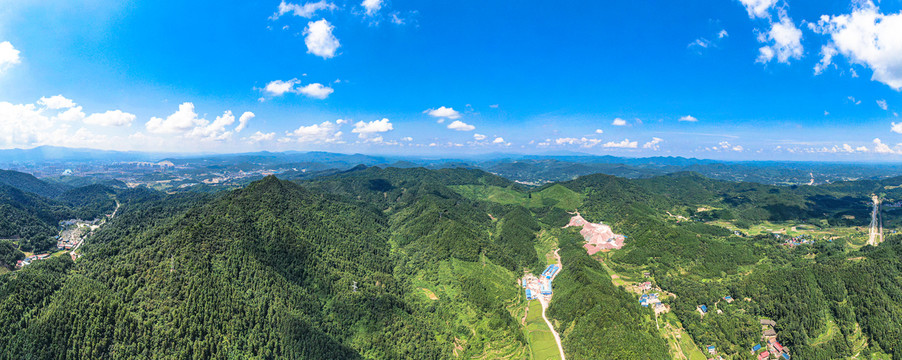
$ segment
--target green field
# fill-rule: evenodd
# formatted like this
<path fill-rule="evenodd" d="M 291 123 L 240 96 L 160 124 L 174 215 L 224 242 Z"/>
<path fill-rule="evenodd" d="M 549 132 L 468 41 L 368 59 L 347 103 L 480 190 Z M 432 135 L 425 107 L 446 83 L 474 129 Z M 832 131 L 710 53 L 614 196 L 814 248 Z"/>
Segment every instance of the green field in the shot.
<path fill-rule="evenodd" d="M 444 339 L 461 347 L 456 352 L 456 356 L 490 359 L 519 359 L 527 356 L 529 349 L 512 334 L 500 331 L 493 325 L 496 319 L 479 316 L 478 310 L 468 301 L 457 301 L 468 296 L 476 296 L 501 305 L 508 309 L 523 309 L 518 305 L 521 300 L 522 290 L 516 284 L 516 275 L 483 257 L 481 261 L 471 262 L 454 259 L 441 261 L 435 266 L 418 273 L 411 283 L 417 291 L 410 294 L 409 300 L 427 303 L 437 308 L 440 312 L 457 315 L 445 319 L 447 327 L 460 327 L 467 329 L 468 335 Z M 511 315 L 519 322 L 523 315 L 515 313 Z M 477 294 L 473 293 L 474 289 L 482 290 Z M 473 286 L 467 291 L 467 285 Z"/>
<path fill-rule="evenodd" d="M 543 310 L 538 300 L 528 301 L 529 312 L 526 319 L 526 323 L 532 358 L 536 360 L 556 359 L 560 359 L 559 353 L 555 339 L 541 315 Z"/>
<path fill-rule="evenodd" d="M 661 325 L 661 332 L 670 347 L 671 353 L 674 359 L 703 360 L 707 359 L 706 353 L 701 350 L 701 348 L 694 343 L 690 335 L 684 330 L 674 314 L 668 313 L 662 316 L 659 320 Z"/>
<path fill-rule="evenodd" d="M 463 185 L 449 186 L 461 195 L 470 199 L 479 200 L 485 200 L 507 205 L 519 205 L 530 208 L 549 206 L 553 206 L 567 210 L 572 211 L 576 209 L 582 205 L 583 195 L 577 193 L 559 184 L 555 184 L 540 191 L 528 193 L 524 193 L 511 188 L 482 185 Z"/>
<path fill-rule="evenodd" d="M 560 229 L 543 229 L 538 235 L 535 247 L 537 254 L 544 260 L 546 265 L 556 264 L 557 262 L 553 252 L 558 246 L 558 239 L 555 233 Z"/>

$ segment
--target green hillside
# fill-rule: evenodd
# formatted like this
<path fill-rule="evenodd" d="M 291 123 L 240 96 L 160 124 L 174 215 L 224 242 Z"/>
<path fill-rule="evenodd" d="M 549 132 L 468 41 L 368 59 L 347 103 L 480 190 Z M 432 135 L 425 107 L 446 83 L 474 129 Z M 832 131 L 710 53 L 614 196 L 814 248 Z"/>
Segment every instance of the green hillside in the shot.
<path fill-rule="evenodd" d="M 557 347 L 535 301 L 527 303 L 517 280 L 526 272 L 539 273 L 559 255 L 564 269 L 554 281 L 554 295 L 546 314 L 561 337 L 569 359 L 656 359 L 698 357 L 697 348 L 712 345 L 727 359 L 752 359 L 749 350 L 763 335 L 759 319 L 772 319 L 780 341 L 794 357 L 810 359 L 897 354 L 900 323 L 887 314 L 899 313 L 902 237 L 889 236 L 878 248 L 857 243 L 861 232 L 841 221 L 867 221 L 842 215 L 869 211 L 867 199 L 877 188 L 888 200 L 899 191 L 887 182 L 842 183 L 812 187 L 779 187 L 717 181 L 687 173 L 631 180 L 601 174 L 531 189 L 478 170 L 359 167 L 306 180 L 286 181 L 270 176 L 237 190 L 210 193 L 182 192 L 172 195 L 145 188 L 126 190 L 94 185 L 68 190 L 52 199 L 0 185 L 7 232 L 44 226 L 52 236 L 57 219 L 81 213 L 103 214 L 121 204 L 117 214 L 79 250 L 83 257 L 56 256 L 9 273 L 9 264 L 22 257 L 12 242 L 0 243 L 0 322 L 0 359 L 39 358 L 277 358 L 444 359 L 467 358 L 522 359 L 556 357 Z M 627 237 L 624 248 L 588 256 L 578 229 L 564 228 L 575 208 L 589 221 L 603 222 Z M 639 305 L 637 284 L 649 280 L 666 308 L 663 315 Z M 792 227 L 791 232 L 743 234 L 747 227 Z M 783 245 L 789 236 L 814 240 L 794 246 Z M 882 216 L 890 224 L 896 212 L 885 211 Z M 698 310 L 701 304 L 710 309 L 703 317 Z"/>

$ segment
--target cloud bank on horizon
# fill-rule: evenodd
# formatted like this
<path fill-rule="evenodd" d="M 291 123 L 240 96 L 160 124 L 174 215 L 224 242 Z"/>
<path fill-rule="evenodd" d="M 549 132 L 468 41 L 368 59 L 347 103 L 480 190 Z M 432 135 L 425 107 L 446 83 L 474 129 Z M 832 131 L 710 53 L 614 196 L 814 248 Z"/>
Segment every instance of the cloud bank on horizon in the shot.
<path fill-rule="evenodd" d="M 528 6 L 515 10 L 492 4 L 434 4 L 382 1 L 272 1 L 216 8 L 203 18 L 169 0 L 127 8 L 111 1 L 78 19 L 60 19 L 47 4 L 15 3 L 0 19 L 0 149 L 47 145 L 124 150 L 167 150 L 229 152 L 248 150 L 325 150 L 351 152 L 447 154 L 507 151 L 537 153 L 573 151 L 632 156 L 674 155 L 734 159 L 896 159 L 902 156 L 902 125 L 897 108 L 902 102 L 902 10 L 901 5 L 852 0 L 837 9 L 813 0 L 720 0 L 702 13 L 662 1 L 651 7 L 638 4 L 586 4 L 583 12 L 555 7 L 540 14 Z M 162 30 L 147 22 L 162 15 L 174 26 Z M 662 13 L 674 14 L 684 26 L 672 26 Z M 157 37 L 141 49 L 133 44 Z M 643 20 L 621 16 L 635 13 Z M 21 20 L 21 14 L 40 17 Z M 454 21 L 468 15 L 473 21 Z"/>

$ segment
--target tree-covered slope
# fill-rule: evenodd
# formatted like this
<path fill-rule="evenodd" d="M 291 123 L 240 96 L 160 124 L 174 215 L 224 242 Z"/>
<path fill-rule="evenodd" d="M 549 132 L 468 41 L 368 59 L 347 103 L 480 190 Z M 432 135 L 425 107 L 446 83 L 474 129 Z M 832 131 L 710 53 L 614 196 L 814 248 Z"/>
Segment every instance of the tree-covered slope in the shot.
<path fill-rule="evenodd" d="M 18 189 L 4 185 L 0 185 L 0 238 L 18 238 L 23 249 L 28 250 L 36 249 L 45 250 L 55 243 L 53 238 L 56 234 L 57 225 L 60 220 L 71 218 L 74 212 L 68 207 L 56 201 L 44 198 L 32 193 L 22 191 Z"/>
<path fill-rule="evenodd" d="M 45 197 L 51 198 L 62 194 L 69 187 L 59 184 L 46 182 L 39 179 L 30 174 L 8 170 L 0 170 L 0 184 L 6 185 L 23 191 L 33 193 Z"/>
<path fill-rule="evenodd" d="M 458 205 L 454 193 L 427 179 L 416 183 L 419 194 L 389 212 L 344 194 L 334 195 L 270 177 L 235 191 L 214 195 L 168 195 L 140 189 L 123 196 L 121 212 L 83 247 L 84 255 L 73 268 L 70 260 L 52 260 L 62 270 L 46 273 L 44 264 L 5 275 L 0 287 L 0 315 L 16 328 L 0 335 L 1 358 L 58 356 L 64 358 L 309 358 L 428 359 L 473 356 L 522 358 L 528 346 L 508 307 L 519 302 L 514 273 L 482 256 L 492 223 L 488 216 L 476 217 Z M 49 286 L 38 294 L 25 293 L 18 278 L 40 276 Z M 427 287 L 437 299 L 424 296 Z"/>
<path fill-rule="evenodd" d="M 289 358 L 435 358 L 442 347 L 403 303 L 397 282 L 392 279 L 384 217 L 377 211 L 339 201 L 330 196 L 310 193 L 296 185 L 269 178 L 205 205 L 194 208 L 131 236 L 101 241 L 87 250 L 81 270 L 65 277 L 65 283 L 43 308 L 36 309 L 32 320 L 2 343 L 16 359 L 29 353 L 48 356 L 62 350 L 70 358 L 90 358 L 94 356 L 172 358 L 284 357 Z M 143 227 L 137 213 L 115 220 L 119 227 Z"/>

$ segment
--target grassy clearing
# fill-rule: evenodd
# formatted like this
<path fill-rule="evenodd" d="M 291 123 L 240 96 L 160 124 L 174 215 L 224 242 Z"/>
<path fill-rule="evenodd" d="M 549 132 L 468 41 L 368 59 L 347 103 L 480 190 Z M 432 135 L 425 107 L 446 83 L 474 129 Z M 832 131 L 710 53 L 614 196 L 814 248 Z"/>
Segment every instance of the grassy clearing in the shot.
<path fill-rule="evenodd" d="M 440 318 L 447 329 L 454 329 L 439 340 L 459 345 L 455 355 L 462 358 L 503 359 L 521 359 L 529 357 L 530 347 L 518 339 L 516 335 L 497 328 L 493 319 L 486 317 L 476 305 L 467 299 L 472 296 L 492 299 L 491 302 L 503 304 L 509 311 L 514 312 L 521 308 L 522 290 L 516 286 L 517 275 L 500 266 L 493 264 L 490 260 L 471 262 L 454 259 L 440 262 L 437 266 L 419 272 L 411 282 L 411 286 L 416 290 L 408 295 L 409 300 L 437 307 L 436 313 L 456 315 Z M 472 285 L 478 283 L 473 289 L 481 289 L 480 293 L 466 293 L 464 285 Z M 519 323 L 523 313 L 517 314 L 510 314 Z"/>
<path fill-rule="evenodd" d="M 558 229 L 543 229 L 538 235 L 537 241 L 535 245 L 536 252 L 540 257 L 544 257 L 546 266 L 557 263 L 553 252 L 558 246 L 558 239 L 555 233 Z"/>
<path fill-rule="evenodd" d="M 496 186 L 476 185 L 465 185 L 449 186 L 463 196 L 475 200 L 485 200 L 507 205 L 520 205 L 529 208 L 533 208 L 553 205 L 560 208 L 571 211 L 579 207 L 582 203 L 583 195 L 577 193 L 563 186 L 557 184 L 541 191 L 529 193 L 525 193 L 509 188 L 505 188 Z"/>
<path fill-rule="evenodd" d="M 421 289 L 428 299 L 432 300 L 436 300 L 440 299 L 436 296 L 436 294 L 430 290 L 425 288 L 421 288 Z"/>
<path fill-rule="evenodd" d="M 828 312 L 826 312 L 827 324 L 826 322 L 827 328 L 824 333 L 818 335 L 811 344 L 811 346 L 817 346 L 828 342 L 833 339 L 836 334 L 839 333 L 839 329 L 832 315 Z"/>
<path fill-rule="evenodd" d="M 772 222 L 766 221 L 753 225 L 747 229 L 743 229 L 736 226 L 730 221 L 719 220 L 707 222 L 709 224 L 724 227 L 731 230 L 739 230 L 751 236 L 763 234 L 777 233 L 791 236 L 806 235 L 811 236 L 817 239 L 834 237 L 839 238 L 867 236 L 867 227 L 832 227 L 825 224 L 815 224 L 796 222 Z"/>
<path fill-rule="evenodd" d="M 528 306 L 529 309 L 526 320 L 526 324 L 532 359 L 539 360 L 560 359 L 558 348 L 553 335 L 541 315 L 542 311 L 541 304 L 537 301 L 529 301 Z"/>
<path fill-rule="evenodd" d="M 661 332 L 662 336 L 667 342 L 670 348 L 671 354 L 674 359 L 691 360 L 705 360 L 708 358 L 698 345 L 695 344 L 689 335 L 682 327 L 675 315 L 671 313 L 666 313 L 659 320 L 661 324 Z"/>
<path fill-rule="evenodd" d="M 852 353 L 855 354 L 859 353 L 867 348 L 868 344 L 867 337 L 863 333 L 861 329 L 860 324 L 856 322 L 855 327 L 855 331 L 850 335 L 848 339 L 852 346 Z"/>

